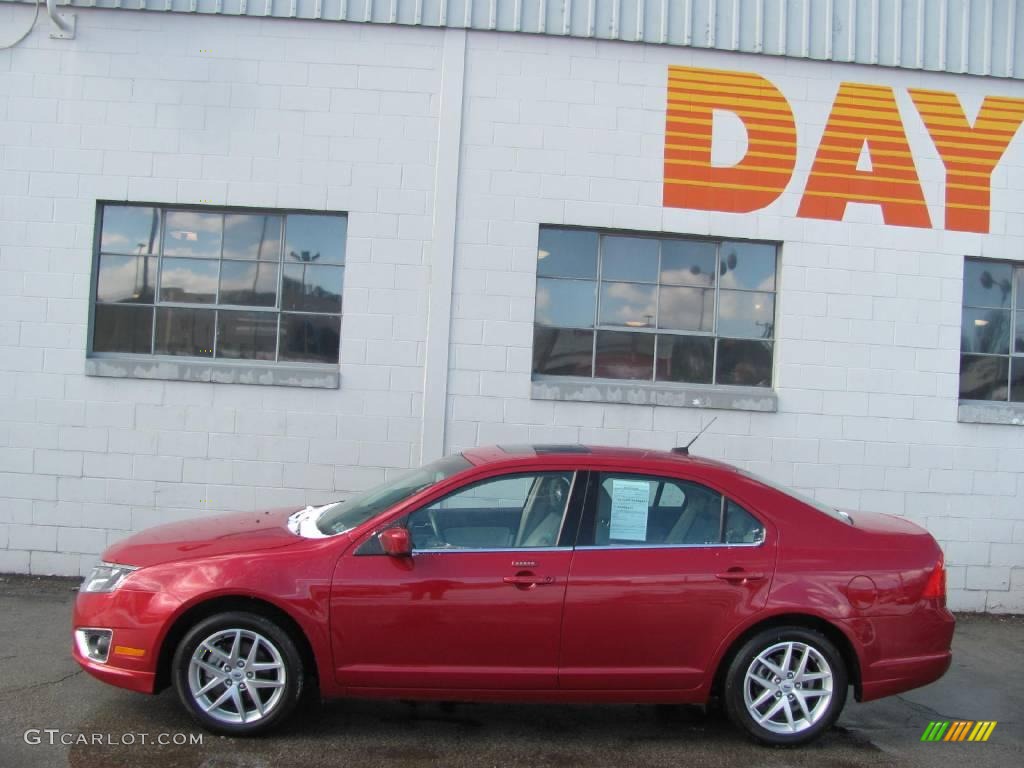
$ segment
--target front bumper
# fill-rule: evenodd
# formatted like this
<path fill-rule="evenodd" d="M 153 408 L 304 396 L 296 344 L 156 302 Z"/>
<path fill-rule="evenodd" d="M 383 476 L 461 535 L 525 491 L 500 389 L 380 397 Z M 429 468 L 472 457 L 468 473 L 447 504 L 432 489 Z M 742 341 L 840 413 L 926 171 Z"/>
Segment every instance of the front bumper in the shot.
<path fill-rule="evenodd" d="M 79 593 L 76 600 L 72 625 L 72 658 L 89 674 L 106 683 L 142 693 L 155 693 L 155 688 L 162 630 L 169 614 L 163 610 L 153 610 L 161 599 L 159 594 L 122 588 L 110 593 Z M 112 630 L 109 652 L 105 663 L 84 656 L 74 637 L 75 630 L 86 627 Z"/>

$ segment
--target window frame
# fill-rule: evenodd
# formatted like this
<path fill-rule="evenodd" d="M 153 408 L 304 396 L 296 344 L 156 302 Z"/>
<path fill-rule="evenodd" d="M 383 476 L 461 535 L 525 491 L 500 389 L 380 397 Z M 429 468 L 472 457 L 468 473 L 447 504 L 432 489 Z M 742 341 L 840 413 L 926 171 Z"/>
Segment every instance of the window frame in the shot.
<path fill-rule="evenodd" d="M 748 505 L 720 489 L 694 478 L 669 475 L 649 471 L 633 469 L 612 470 L 606 469 L 592 469 L 588 481 L 588 490 L 584 503 L 575 550 L 627 551 L 661 549 L 755 548 L 765 546 L 771 529 L 762 516 L 757 513 Z M 719 538 L 723 539 L 727 500 L 732 502 L 749 515 L 761 526 L 763 533 L 760 541 L 755 543 L 727 543 L 723 541 L 712 543 L 687 544 L 651 543 L 619 544 L 580 544 L 579 540 L 586 536 L 589 540 L 596 541 L 597 509 L 598 493 L 603 480 L 614 477 L 627 478 L 647 478 L 661 482 L 686 483 L 698 486 L 720 496 L 719 515 Z"/>
<path fill-rule="evenodd" d="M 968 304 L 963 290 L 961 294 L 960 313 L 961 322 L 958 367 L 958 403 L 979 408 L 990 407 L 996 409 L 1010 408 L 1024 410 L 1024 400 L 1012 400 L 1015 360 L 1024 368 L 1024 351 L 1018 353 L 1015 348 L 1017 323 L 1024 318 L 1024 307 L 1018 307 L 1018 303 L 1024 303 L 1024 297 L 1019 295 L 1019 286 L 1024 284 L 1024 262 L 1005 259 L 994 259 L 965 255 L 961 272 L 965 283 L 968 263 L 1002 265 L 1010 267 L 1010 287 L 1009 302 L 1006 309 Z M 975 352 L 965 352 L 963 343 L 964 337 L 963 319 L 966 310 L 988 309 L 1009 312 L 1008 330 L 1009 334 L 1007 353 Z M 1007 361 L 1006 400 L 966 398 L 962 396 L 959 380 L 962 374 L 964 356 L 1004 359 Z"/>
<path fill-rule="evenodd" d="M 531 359 L 531 380 L 544 383 L 576 382 L 675 389 L 703 388 L 714 390 L 755 392 L 765 396 L 775 392 L 779 285 L 782 242 L 741 238 L 715 237 L 669 232 L 640 232 L 574 225 L 542 224 L 538 227 L 537 239 L 538 247 L 544 229 L 593 233 L 597 235 L 596 269 L 593 277 L 541 275 L 535 264 L 534 280 L 535 290 L 533 328 L 534 340 L 538 329 L 591 332 L 590 375 L 537 373 Z M 722 246 L 727 243 L 741 243 L 774 247 L 774 287 L 770 292 L 744 288 L 726 288 L 737 293 L 770 293 L 773 302 L 772 335 L 768 338 L 719 335 L 719 312 L 722 287 L 720 270 Z M 615 237 L 655 240 L 658 244 L 657 279 L 652 282 L 616 279 L 608 282 L 653 287 L 655 296 L 654 321 L 652 327 L 631 327 L 601 323 L 605 239 Z M 537 316 L 536 290 L 541 280 L 594 283 L 594 307 L 593 322 L 590 326 L 552 325 L 540 322 Z M 650 377 L 641 379 L 598 376 L 598 334 L 611 332 L 654 336 L 653 361 Z M 676 381 L 658 378 L 660 336 L 708 338 L 712 341 L 711 382 Z M 715 284 L 709 288 L 662 282 L 663 241 L 690 241 L 713 244 L 715 248 Z M 719 341 L 769 342 L 771 346 L 771 369 L 768 386 L 718 383 Z M 708 331 L 658 328 L 662 288 L 687 288 L 713 291 L 712 329 Z M 535 340 L 531 344 L 531 354 L 535 346 Z"/>
<path fill-rule="evenodd" d="M 98 199 L 95 206 L 86 349 L 86 374 L 91 375 L 214 381 L 230 381 L 232 371 L 238 371 L 244 383 L 262 383 L 337 388 L 341 361 L 341 335 L 344 312 L 344 281 L 348 263 L 348 211 L 196 204 Z M 186 259 L 198 262 L 213 261 L 211 257 L 165 255 L 168 214 L 176 212 L 218 214 L 223 220 L 229 215 L 271 216 L 281 218 L 280 251 L 277 260 L 226 258 L 224 254 L 224 231 L 222 223 L 220 251 L 217 257 L 216 291 L 212 303 L 162 301 L 160 295 L 165 259 Z M 345 238 L 342 263 L 329 265 L 343 271 L 338 313 L 306 310 L 286 310 L 284 303 L 285 250 L 287 243 L 287 218 L 296 215 L 330 216 L 344 220 Z M 157 316 L 161 309 L 183 309 L 215 312 L 211 357 L 157 353 Z M 217 357 L 221 311 L 265 314 L 277 320 L 273 359 Z M 338 350 L 335 362 L 280 360 L 282 328 L 286 315 L 338 318 Z M 99 302 L 98 297 L 100 260 L 103 255 L 153 259 L 156 272 L 152 282 L 153 303 Z M 96 312 L 98 306 L 146 307 L 152 310 L 149 353 L 118 351 L 99 351 L 95 350 Z M 115 208 L 155 208 L 159 215 L 158 235 L 154 252 L 142 255 L 102 249 L 104 210 Z M 274 305 L 218 304 L 225 262 L 233 264 L 274 265 L 277 269 Z M 146 363 L 175 370 L 169 374 L 155 370 L 138 373 L 129 369 Z M 254 381 L 250 378 L 274 372 L 270 381 Z"/>

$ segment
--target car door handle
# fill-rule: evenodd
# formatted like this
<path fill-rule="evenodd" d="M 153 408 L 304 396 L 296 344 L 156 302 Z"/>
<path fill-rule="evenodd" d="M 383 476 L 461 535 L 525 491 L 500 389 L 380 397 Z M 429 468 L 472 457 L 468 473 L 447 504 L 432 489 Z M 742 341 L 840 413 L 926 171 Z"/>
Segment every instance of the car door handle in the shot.
<path fill-rule="evenodd" d="M 716 574 L 716 578 L 727 582 L 743 584 L 750 582 L 764 580 L 766 577 L 764 573 L 756 572 L 750 572 L 740 569 L 726 571 L 722 573 Z"/>
<path fill-rule="evenodd" d="M 521 588 L 531 588 L 540 585 L 549 585 L 555 582 L 554 577 L 550 576 L 543 577 L 531 574 L 519 574 L 514 576 L 507 576 L 503 578 L 503 582 Z"/>

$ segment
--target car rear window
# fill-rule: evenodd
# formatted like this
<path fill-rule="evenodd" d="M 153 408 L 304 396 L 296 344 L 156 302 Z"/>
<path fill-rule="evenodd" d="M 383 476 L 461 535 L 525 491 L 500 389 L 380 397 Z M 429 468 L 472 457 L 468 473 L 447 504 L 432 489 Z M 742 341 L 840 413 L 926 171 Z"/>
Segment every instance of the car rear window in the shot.
<path fill-rule="evenodd" d="M 791 497 L 831 517 L 853 525 L 853 521 L 849 514 L 843 511 L 779 484 L 747 470 L 737 469 L 739 473 L 762 484 Z"/>

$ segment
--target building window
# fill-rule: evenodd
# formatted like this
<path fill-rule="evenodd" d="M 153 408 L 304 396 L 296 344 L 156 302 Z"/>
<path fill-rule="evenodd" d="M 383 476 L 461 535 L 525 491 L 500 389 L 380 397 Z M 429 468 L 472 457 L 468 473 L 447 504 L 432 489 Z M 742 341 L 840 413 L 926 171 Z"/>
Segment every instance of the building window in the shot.
<path fill-rule="evenodd" d="M 777 245 L 768 243 L 615 234 L 581 229 L 541 227 L 539 239 L 533 358 L 533 374 L 544 376 L 568 376 L 695 384 L 770 387 L 772 381 Z"/>
<path fill-rule="evenodd" d="M 971 400 L 1024 402 L 1024 265 L 980 259 L 965 259 L 962 311 L 960 373 L 960 399 Z"/>
<path fill-rule="evenodd" d="M 345 215 L 253 210 L 170 207 L 105 203 L 99 205 L 91 352 L 269 363 L 308 364 L 338 364 L 347 219 Z"/>

